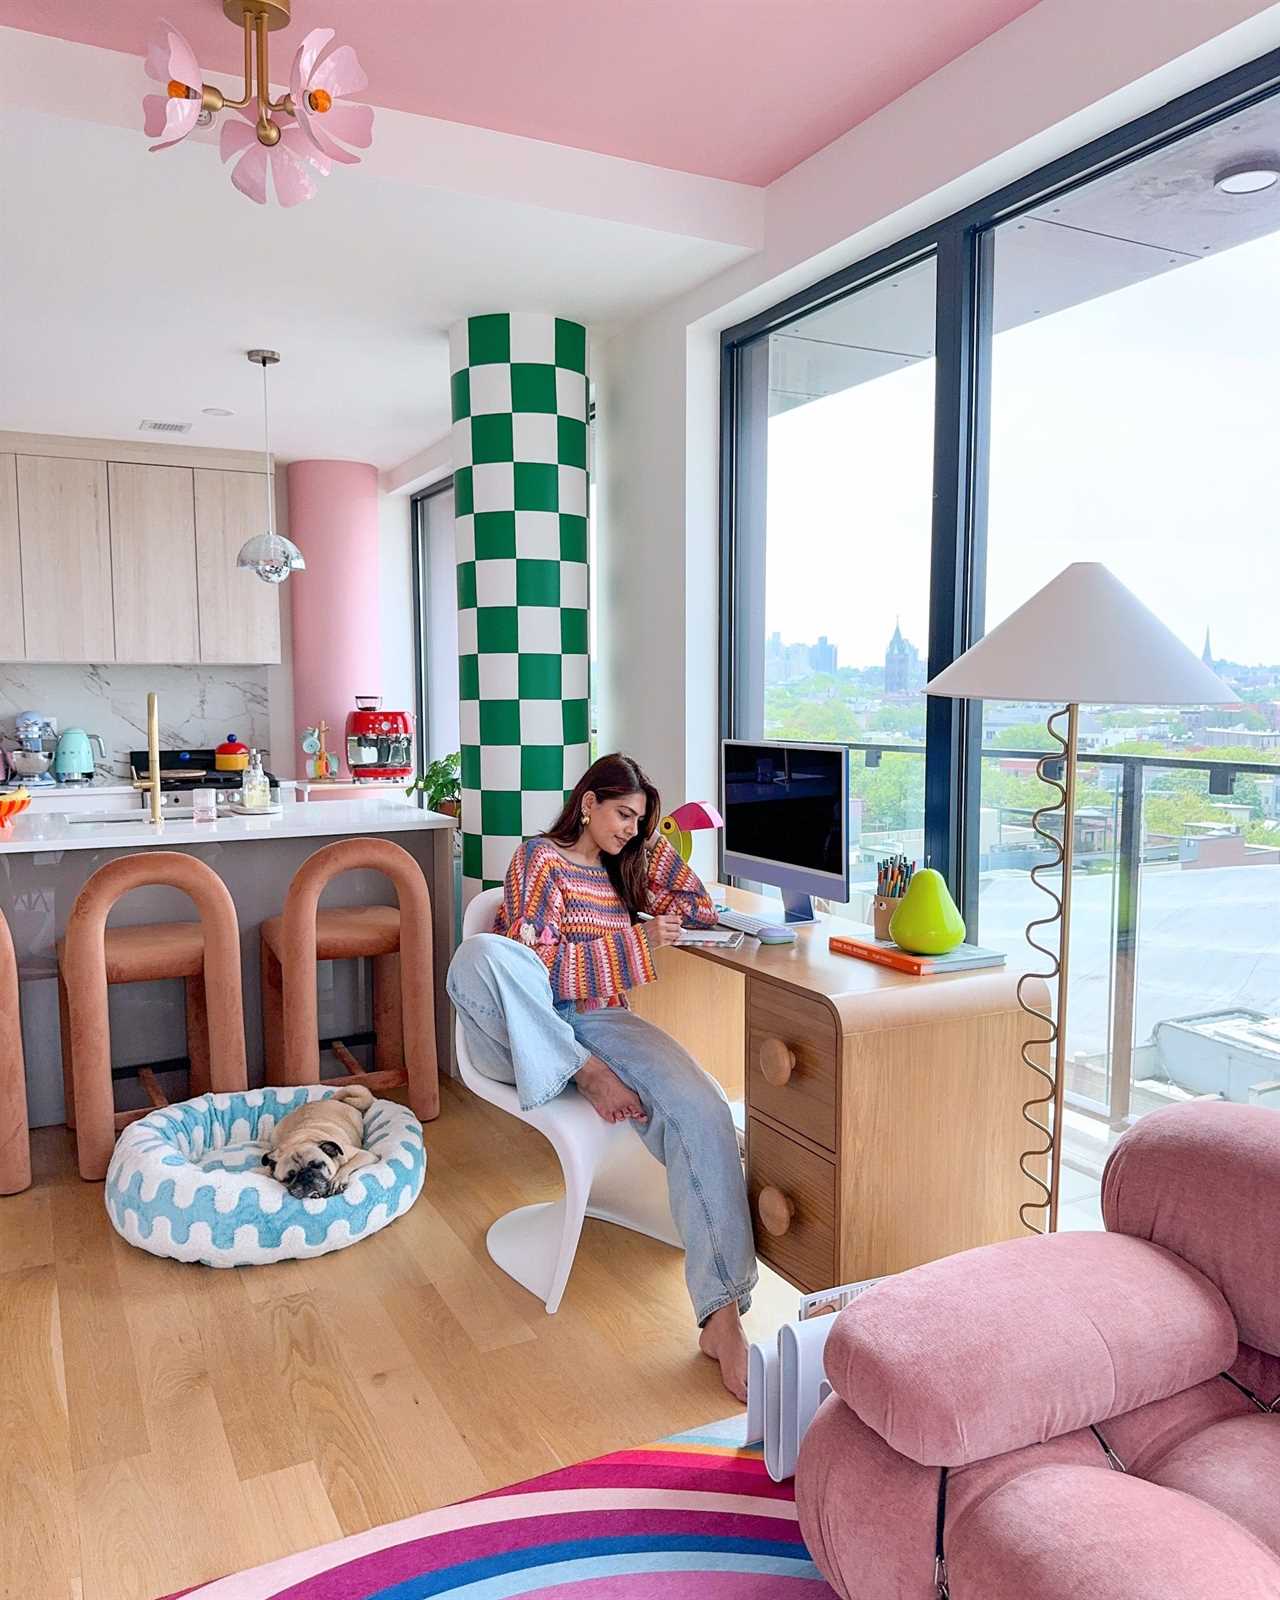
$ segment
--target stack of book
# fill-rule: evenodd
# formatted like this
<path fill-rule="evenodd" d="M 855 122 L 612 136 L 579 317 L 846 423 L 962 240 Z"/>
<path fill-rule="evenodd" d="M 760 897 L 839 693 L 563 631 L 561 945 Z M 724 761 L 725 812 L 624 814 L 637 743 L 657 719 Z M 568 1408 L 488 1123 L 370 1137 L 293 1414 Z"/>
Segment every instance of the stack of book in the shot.
<path fill-rule="evenodd" d="M 779 1482 L 794 1476 L 800 1444 L 820 1404 L 832 1392 L 823 1367 L 824 1346 L 837 1312 L 883 1280 L 877 1278 L 812 1294 L 803 1298 L 797 1319 L 782 1325 L 775 1340 L 752 1343 L 749 1353 L 748 1398 L 746 1443 L 762 1442 L 765 1465 L 772 1479 Z"/>
<path fill-rule="evenodd" d="M 966 943 L 961 944 L 951 951 L 940 955 L 918 955 L 907 952 L 891 941 L 880 941 L 845 935 L 831 935 L 828 946 L 833 952 L 874 963 L 914 976 L 923 976 L 1000 966 L 1006 962 L 1005 953 Z"/>

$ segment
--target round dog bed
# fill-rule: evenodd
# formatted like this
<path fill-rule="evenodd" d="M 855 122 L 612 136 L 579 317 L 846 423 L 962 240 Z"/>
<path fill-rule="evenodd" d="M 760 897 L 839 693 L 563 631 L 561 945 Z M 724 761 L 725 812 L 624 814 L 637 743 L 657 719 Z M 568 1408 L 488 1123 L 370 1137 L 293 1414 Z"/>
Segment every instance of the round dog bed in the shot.
<path fill-rule="evenodd" d="M 344 1193 L 321 1199 L 296 1200 L 262 1168 L 262 1156 L 273 1127 L 282 1117 L 306 1101 L 324 1098 L 331 1091 L 322 1085 L 266 1088 L 228 1094 L 210 1094 L 152 1112 L 122 1131 L 107 1174 L 104 1200 L 113 1226 L 128 1242 L 159 1256 L 224 1268 L 316 1256 L 340 1249 L 380 1230 L 407 1210 L 421 1192 L 427 1162 L 421 1126 L 409 1110 L 390 1101 L 376 1100 L 364 1117 L 364 1144 L 380 1160 L 356 1172 Z"/>

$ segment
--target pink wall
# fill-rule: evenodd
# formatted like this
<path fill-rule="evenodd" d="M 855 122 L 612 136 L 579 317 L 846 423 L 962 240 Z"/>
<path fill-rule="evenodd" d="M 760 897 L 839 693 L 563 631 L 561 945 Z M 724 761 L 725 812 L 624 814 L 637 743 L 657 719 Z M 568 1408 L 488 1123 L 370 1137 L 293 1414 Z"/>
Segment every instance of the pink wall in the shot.
<path fill-rule="evenodd" d="M 293 641 L 293 696 L 296 739 L 302 728 L 324 719 L 329 724 L 328 748 L 345 758 L 344 723 L 357 693 L 382 694 L 379 630 L 379 537 L 377 468 L 363 463 L 314 460 L 288 464 L 289 535 L 302 551 L 308 566 L 289 579 Z M 297 756 L 299 775 L 305 769 Z"/>

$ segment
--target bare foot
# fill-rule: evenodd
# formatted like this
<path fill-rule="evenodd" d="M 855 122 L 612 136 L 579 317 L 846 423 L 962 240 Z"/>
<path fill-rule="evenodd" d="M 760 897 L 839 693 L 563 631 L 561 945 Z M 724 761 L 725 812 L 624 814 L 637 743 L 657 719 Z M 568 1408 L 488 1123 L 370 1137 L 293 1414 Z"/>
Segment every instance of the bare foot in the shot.
<path fill-rule="evenodd" d="M 731 1304 L 713 1313 L 702 1327 L 699 1340 L 699 1347 L 703 1354 L 719 1363 L 723 1386 L 740 1401 L 746 1403 L 747 1396 L 748 1348 L 737 1305 Z"/>
<path fill-rule="evenodd" d="M 643 1122 L 648 1120 L 638 1096 L 622 1082 L 609 1066 L 592 1056 L 575 1076 L 575 1084 L 603 1120 L 612 1123 L 628 1120 Z"/>

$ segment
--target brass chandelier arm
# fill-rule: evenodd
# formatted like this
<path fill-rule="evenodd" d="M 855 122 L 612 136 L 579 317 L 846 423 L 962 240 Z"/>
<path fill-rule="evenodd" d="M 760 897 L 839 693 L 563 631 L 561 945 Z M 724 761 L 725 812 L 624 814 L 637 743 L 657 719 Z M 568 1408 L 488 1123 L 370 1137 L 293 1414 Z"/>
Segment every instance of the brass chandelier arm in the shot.
<path fill-rule="evenodd" d="M 267 13 L 246 8 L 241 19 L 244 45 L 243 94 L 235 99 L 213 85 L 201 83 L 199 92 L 203 110 L 215 113 L 228 109 L 243 109 L 256 99 L 258 110 L 258 135 L 264 144 L 278 143 L 280 134 L 272 119 L 272 112 L 282 112 L 293 117 L 296 113 L 291 94 L 287 92 L 278 100 L 270 99 L 270 80 L 268 31 L 273 22 Z"/>
<path fill-rule="evenodd" d="M 270 97 L 268 54 L 268 20 L 265 12 L 259 12 L 253 19 L 256 42 L 256 85 L 258 110 L 257 135 L 260 142 L 269 146 L 278 143 L 281 135 L 280 128 L 271 118 L 272 104 Z M 250 20 L 246 15 L 246 29 Z"/>
<path fill-rule="evenodd" d="M 253 75 L 253 37 L 250 17 L 246 15 L 243 22 L 244 50 L 243 74 L 244 78 L 244 94 L 238 98 L 232 98 L 214 85 L 201 84 L 199 92 L 203 110 L 215 114 L 227 108 L 239 109 L 248 106 L 252 97 Z"/>
<path fill-rule="evenodd" d="M 1037 778 L 1056 792 L 1056 798 L 1038 809 L 1032 816 L 1033 831 L 1054 849 L 1054 859 L 1031 868 L 1030 881 L 1052 901 L 1052 912 L 1027 924 L 1027 943 L 1049 962 L 1049 971 L 1021 975 L 1015 993 L 1022 1009 L 1044 1027 L 1044 1036 L 1029 1039 L 1022 1045 L 1022 1062 L 1046 1084 L 1045 1092 L 1022 1103 L 1022 1117 L 1043 1141 L 1019 1156 L 1020 1171 L 1043 1193 L 1044 1199 L 1023 1201 L 1018 1210 L 1021 1223 L 1029 1232 L 1040 1233 L 1056 1229 L 1065 1062 L 1062 1051 L 1065 1038 L 1064 1012 L 1069 950 L 1069 922 L 1067 882 L 1072 862 L 1077 707 L 1071 705 L 1049 715 L 1047 729 L 1058 744 L 1060 753 L 1048 752 L 1037 760 Z M 1056 981 L 1058 989 L 1057 1019 L 1024 999 L 1024 985 L 1033 980 Z M 1060 922 L 1059 942 L 1057 952 L 1036 941 L 1033 932 Z M 1056 811 L 1062 813 L 1062 831 L 1056 836 L 1040 824 Z M 1041 880 L 1041 874 L 1062 870 L 1062 895 Z M 1046 1157 L 1053 1160 L 1048 1184 L 1028 1163 L 1041 1163 Z M 1063 763 L 1063 781 L 1049 776 L 1049 764 Z M 1044 1226 L 1037 1227 L 1028 1212 L 1047 1212 Z M 1047 1049 L 1049 1066 L 1040 1065 L 1032 1051 Z M 1038 1119 L 1037 1109 L 1053 1107 L 1052 1121 Z M 1066 716 L 1069 729 L 1065 738 L 1054 725 Z"/>
<path fill-rule="evenodd" d="M 250 19 L 247 14 L 243 20 L 243 74 L 244 86 L 242 98 L 234 99 L 224 98 L 224 105 L 233 108 L 242 108 L 248 105 L 252 97 L 253 76 L 253 39 Z"/>

